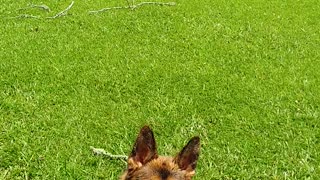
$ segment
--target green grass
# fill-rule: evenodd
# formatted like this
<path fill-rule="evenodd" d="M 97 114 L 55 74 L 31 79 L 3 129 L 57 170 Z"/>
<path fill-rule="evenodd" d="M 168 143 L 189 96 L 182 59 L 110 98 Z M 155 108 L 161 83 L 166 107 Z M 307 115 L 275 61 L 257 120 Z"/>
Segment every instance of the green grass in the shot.
<path fill-rule="evenodd" d="M 89 146 L 101 147 L 114 154 L 128 154 L 139 130 L 144 124 L 149 124 L 154 130 L 160 154 L 173 155 L 178 152 L 191 136 L 200 135 L 202 142 L 201 153 L 195 179 L 316 179 L 320 177 L 320 124 L 319 119 L 320 85 L 320 4 L 316 0 L 297 1 L 291 0 L 277 1 L 273 0 L 249 1 L 176 0 L 178 6 L 170 7 L 146 6 L 136 10 L 111 11 L 89 16 L 88 11 L 116 5 L 126 5 L 125 1 L 76 1 L 68 15 L 57 19 L 7 19 L 22 14 L 31 14 L 44 17 L 51 16 L 67 7 L 71 1 L 31 1 L 36 4 L 44 3 L 52 9 L 51 13 L 33 9 L 17 12 L 20 7 L 26 7 L 30 1 L 0 0 L 0 110 L 0 179 L 116 179 L 126 166 L 121 161 L 105 159 L 91 155 Z"/>

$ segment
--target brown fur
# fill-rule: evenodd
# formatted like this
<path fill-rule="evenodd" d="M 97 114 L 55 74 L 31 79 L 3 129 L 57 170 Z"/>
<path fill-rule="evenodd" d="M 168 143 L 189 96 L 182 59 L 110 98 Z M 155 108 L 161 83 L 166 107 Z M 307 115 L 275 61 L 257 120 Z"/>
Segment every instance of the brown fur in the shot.
<path fill-rule="evenodd" d="M 152 130 L 148 126 L 144 126 L 140 131 L 135 143 L 132 151 L 128 159 L 128 165 L 126 170 L 120 178 L 120 180 L 190 180 L 195 173 L 196 164 L 198 159 L 200 148 L 200 137 L 193 137 L 183 149 L 175 157 L 171 157 L 159 156 L 157 152 L 156 144 Z"/>

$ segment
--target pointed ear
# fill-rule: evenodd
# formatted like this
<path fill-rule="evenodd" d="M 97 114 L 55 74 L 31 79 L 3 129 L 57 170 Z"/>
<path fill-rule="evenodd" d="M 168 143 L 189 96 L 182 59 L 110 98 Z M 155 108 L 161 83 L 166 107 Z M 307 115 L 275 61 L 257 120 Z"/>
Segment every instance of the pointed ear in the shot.
<path fill-rule="evenodd" d="M 195 170 L 199 154 L 200 148 L 200 138 L 198 137 L 193 137 L 188 143 L 174 159 L 174 162 L 178 164 L 178 165 L 181 170 L 185 170 L 192 175 L 194 174 L 194 170 Z"/>
<path fill-rule="evenodd" d="M 140 131 L 140 132 L 136 140 L 133 148 L 131 153 L 129 157 L 129 161 L 139 166 L 143 165 L 152 160 L 158 157 L 156 146 L 156 144 L 152 130 L 147 126 L 144 126 Z"/>

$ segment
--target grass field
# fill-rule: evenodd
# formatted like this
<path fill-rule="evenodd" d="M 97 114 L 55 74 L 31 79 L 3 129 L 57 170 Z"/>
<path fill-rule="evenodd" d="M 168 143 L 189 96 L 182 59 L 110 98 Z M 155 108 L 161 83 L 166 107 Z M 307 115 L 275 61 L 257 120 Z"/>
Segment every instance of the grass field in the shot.
<path fill-rule="evenodd" d="M 129 154 L 139 129 L 147 123 L 154 129 L 160 155 L 175 155 L 191 137 L 198 134 L 202 141 L 201 154 L 197 169 L 196 180 L 209 179 L 316 179 L 320 177 L 320 124 L 319 120 L 320 88 L 320 3 L 315 0 L 298 1 L 294 0 L 226 1 L 200 0 L 176 0 L 177 6 L 145 6 L 135 10 L 117 10 L 91 15 L 87 11 L 113 6 L 126 5 L 126 1 L 107 0 L 103 1 L 84 0 L 76 1 L 66 16 L 54 19 L 10 18 L 25 14 L 43 17 L 52 16 L 67 7 L 71 2 L 66 0 L 54 1 L 0 0 L 0 117 L 0 179 L 116 179 L 126 166 L 121 161 L 92 156 L 89 146 L 100 147 L 114 154 Z M 34 9 L 17 10 L 31 3 L 50 6 L 51 12 Z"/>

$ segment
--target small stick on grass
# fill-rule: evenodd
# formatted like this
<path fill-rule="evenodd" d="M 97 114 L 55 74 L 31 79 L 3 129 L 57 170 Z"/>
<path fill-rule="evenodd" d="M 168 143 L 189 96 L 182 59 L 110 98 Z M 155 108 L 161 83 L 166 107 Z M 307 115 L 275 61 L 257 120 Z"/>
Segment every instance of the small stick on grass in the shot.
<path fill-rule="evenodd" d="M 39 5 L 35 4 L 33 4 L 29 5 L 29 6 L 25 8 L 21 8 L 17 10 L 25 10 L 33 8 L 35 8 L 46 11 L 50 12 L 50 9 L 47 5 L 43 4 Z"/>
<path fill-rule="evenodd" d="M 50 12 L 51 11 L 49 7 L 46 5 L 45 4 L 39 5 L 32 4 L 31 7 L 34 8 L 42 9 L 42 10 Z"/>
<path fill-rule="evenodd" d="M 133 7 L 129 6 L 125 6 L 121 7 L 120 6 L 118 7 L 113 7 L 105 8 L 98 10 L 89 11 L 90 14 L 100 13 L 106 11 L 116 9 L 130 9 Z"/>
<path fill-rule="evenodd" d="M 142 6 L 147 5 L 151 5 L 166 6 L 174 6 L 177 4 L 174 2 L 163 3 L 161 2 L 142 2 L 138 4 L 133 7 L 132 9 L 135 9 Z"/>
<path fill-rule="evenodd" d="M 59 18 L 57 17 L 65 16 L 67 13 L 72 7 L 74 3 L 74 1 L 72 1 L 70 5 L 64 10 L 51 17 L 47 17 L 47 18 L 52 19 Z"/>
<path fill-rule="evenodd" d="M 90 14 L 100 13 L 105 11 L 117 9 L 131 9 L 133 10 L 142 6 L 146 5 L 150 5 L 167 6 L 174 6 L 177 4 L 174 2 L 170 2 L 166 3 L 160 2 L 142 2 L 138 4 L 135 5 L 133 0 L 133 4 L 131 6 L 128 0 L 127 1 L 128 6 L 111 7 L 105 8 L 98 10 L 89 11 Z"/>
<path fill-rule="evenodd" d="M 90 148 L 93 154 L 96 155 L 100 155 L 105 156 L 112 159 L 119 159 L 124 162 L 126 163 L 126 161 L 125 160 L 129 157 L 125 155 L 114 155 L 110 153 L 105 151 L 104 149 L 96 148 L 92 146 L 90 146 Z"/>

